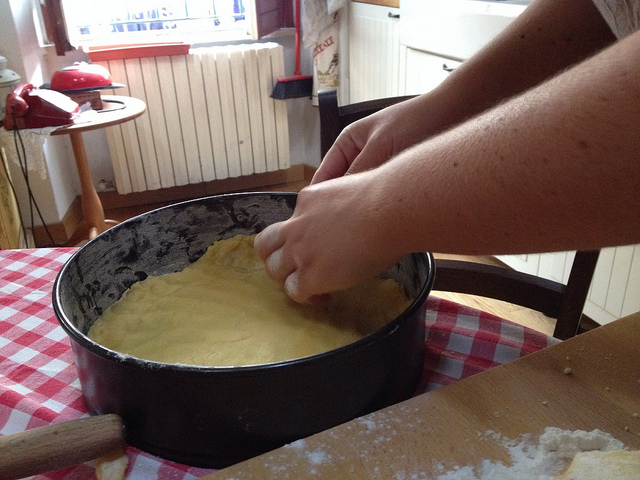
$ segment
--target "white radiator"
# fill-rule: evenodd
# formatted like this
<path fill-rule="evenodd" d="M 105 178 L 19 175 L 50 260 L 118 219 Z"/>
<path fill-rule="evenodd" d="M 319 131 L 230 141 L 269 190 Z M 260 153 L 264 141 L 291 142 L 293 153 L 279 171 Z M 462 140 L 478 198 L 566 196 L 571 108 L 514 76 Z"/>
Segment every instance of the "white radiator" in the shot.
<path fill-rule="evenodd" d="M 283 169 L 290 167 L 289 138 L 286 102 L 269 98 L 277 78 L 284 76 L 283 47 L 274 43 L 191 49 L 190 54 L 116 60 L 100 63 L 109 70 L 114 81 L 126 84 L 126 88 L 115 89 L 112 93 L 143 99 L 147 105 L 147 112 L 133 121 L 107 128 L 107 134 L 117 189 L 122 194 L 152 190 Z"/>

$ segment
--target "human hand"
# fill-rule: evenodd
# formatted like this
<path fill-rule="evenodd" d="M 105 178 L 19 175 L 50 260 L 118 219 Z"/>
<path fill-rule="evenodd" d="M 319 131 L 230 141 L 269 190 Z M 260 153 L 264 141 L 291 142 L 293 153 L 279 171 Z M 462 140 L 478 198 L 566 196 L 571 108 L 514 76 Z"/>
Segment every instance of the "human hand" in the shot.
<path fill-rule="evenodd" d="M 405 149 L 430 135 L 431 131 L 430 126 L 424 120 L 424 115 L 418 110 L 425 108 L 426 101 L 421 98 L 405 101 L 382 110 L 366 117 L 349 125 L 343 130 L 327 153 L 311 182 L 313 184 L 345 175 L 364 171 L 377 167 Z"/>
<path fill-rule="evenodd" d="M 299 194 L 295 211 L 289 220 L 269 226 L 255 238 L 254 247 L 265 263 L 265 268 L 270 277 L 284 285 L 285 290 L 292 299 L 301 303 L 312 303 L 325 293 L 358 284 L 384 271 L 396 263 L 401 257 L 388 233 L 381 231 L 383 223 L 375 208 L 371 196 L 375 190 L 371 188 L 370 175 L 358 173 L 305 188 Z"/>

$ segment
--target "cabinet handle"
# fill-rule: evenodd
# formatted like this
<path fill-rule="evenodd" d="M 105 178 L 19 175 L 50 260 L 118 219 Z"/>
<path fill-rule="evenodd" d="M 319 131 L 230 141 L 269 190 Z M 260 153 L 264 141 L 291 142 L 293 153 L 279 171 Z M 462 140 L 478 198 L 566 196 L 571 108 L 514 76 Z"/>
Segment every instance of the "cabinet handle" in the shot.
<path fill-rule="evenodd" d="M 392 12 L 388 12 L 388 17 L 391 18 L 399 19 L 400 17 L 400 13 L 396 14 Z"/>
<path fill-rule="evenodd" d="M 447 72 L 451 72 L 455 70 L 455 68 L 453 67 L 448 67 L 446 63 L 444 63 L 442 67 L 443 70 Z"/>

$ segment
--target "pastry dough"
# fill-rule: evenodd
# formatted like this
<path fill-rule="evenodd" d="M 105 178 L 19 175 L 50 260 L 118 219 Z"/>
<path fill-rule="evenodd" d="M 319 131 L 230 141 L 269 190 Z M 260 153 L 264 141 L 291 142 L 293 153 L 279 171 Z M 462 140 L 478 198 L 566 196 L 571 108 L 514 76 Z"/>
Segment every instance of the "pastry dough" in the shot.
<path fill-rule="evenodd" d="M 289 299 L 282 287 L 267 276 L 262 262 L 253 248 L 253 237 L 238 236 L 214 243 L 200 259 L 180 272 L 146 279 L 135 284 L 93 324 L 88 334 L 89 338 L 110 349 L 144 359 L 162 362 L 209 366 L 237 366 L 269 363 L 307 356 L 346 345 L 382 327 L 406 309 L 411 303 L 400 284 L 392 279 L 376 279 L 348 290 L 332 293 L 327 304 L 306 307 Z"/>
<path fill-rule="evenodd" d="M 638 480 L 640 477 L 640 451 L 589 451 L 577 453 L 567 471 L 563 474 L 557 477 L 556 480 Z"/>
<path fill-rule="evenodd" d="M 119 449 L 103 456 L 97 459 L 95 472 L 97 480 L 124 480 L 126 476 L 126 470 L 129 463 L 127 455 L 123 449 Z"/>

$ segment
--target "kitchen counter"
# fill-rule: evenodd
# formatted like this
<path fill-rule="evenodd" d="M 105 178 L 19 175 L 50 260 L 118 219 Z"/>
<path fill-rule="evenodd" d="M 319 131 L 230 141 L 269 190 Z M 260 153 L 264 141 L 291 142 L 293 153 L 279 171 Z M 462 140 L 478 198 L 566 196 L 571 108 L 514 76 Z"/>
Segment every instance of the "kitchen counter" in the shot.
<path fill-rule="evenodd" d="M 461 0 L 403 0 L 400 6 L 400 43 L 408 48 L 458 60 L 465 60 L 469 58 L 501 32 L 518 16 L 523 12 L 527 5 L 528 1 L 505 2 L 501 1 Z"/>
<path fill-rule="evenodd" d="M 378 5 L 390 7 L 398 8 L 400 3 L 399 0 L 353 0 L 354 2 L 359 3 L 365 3 Z"/>

